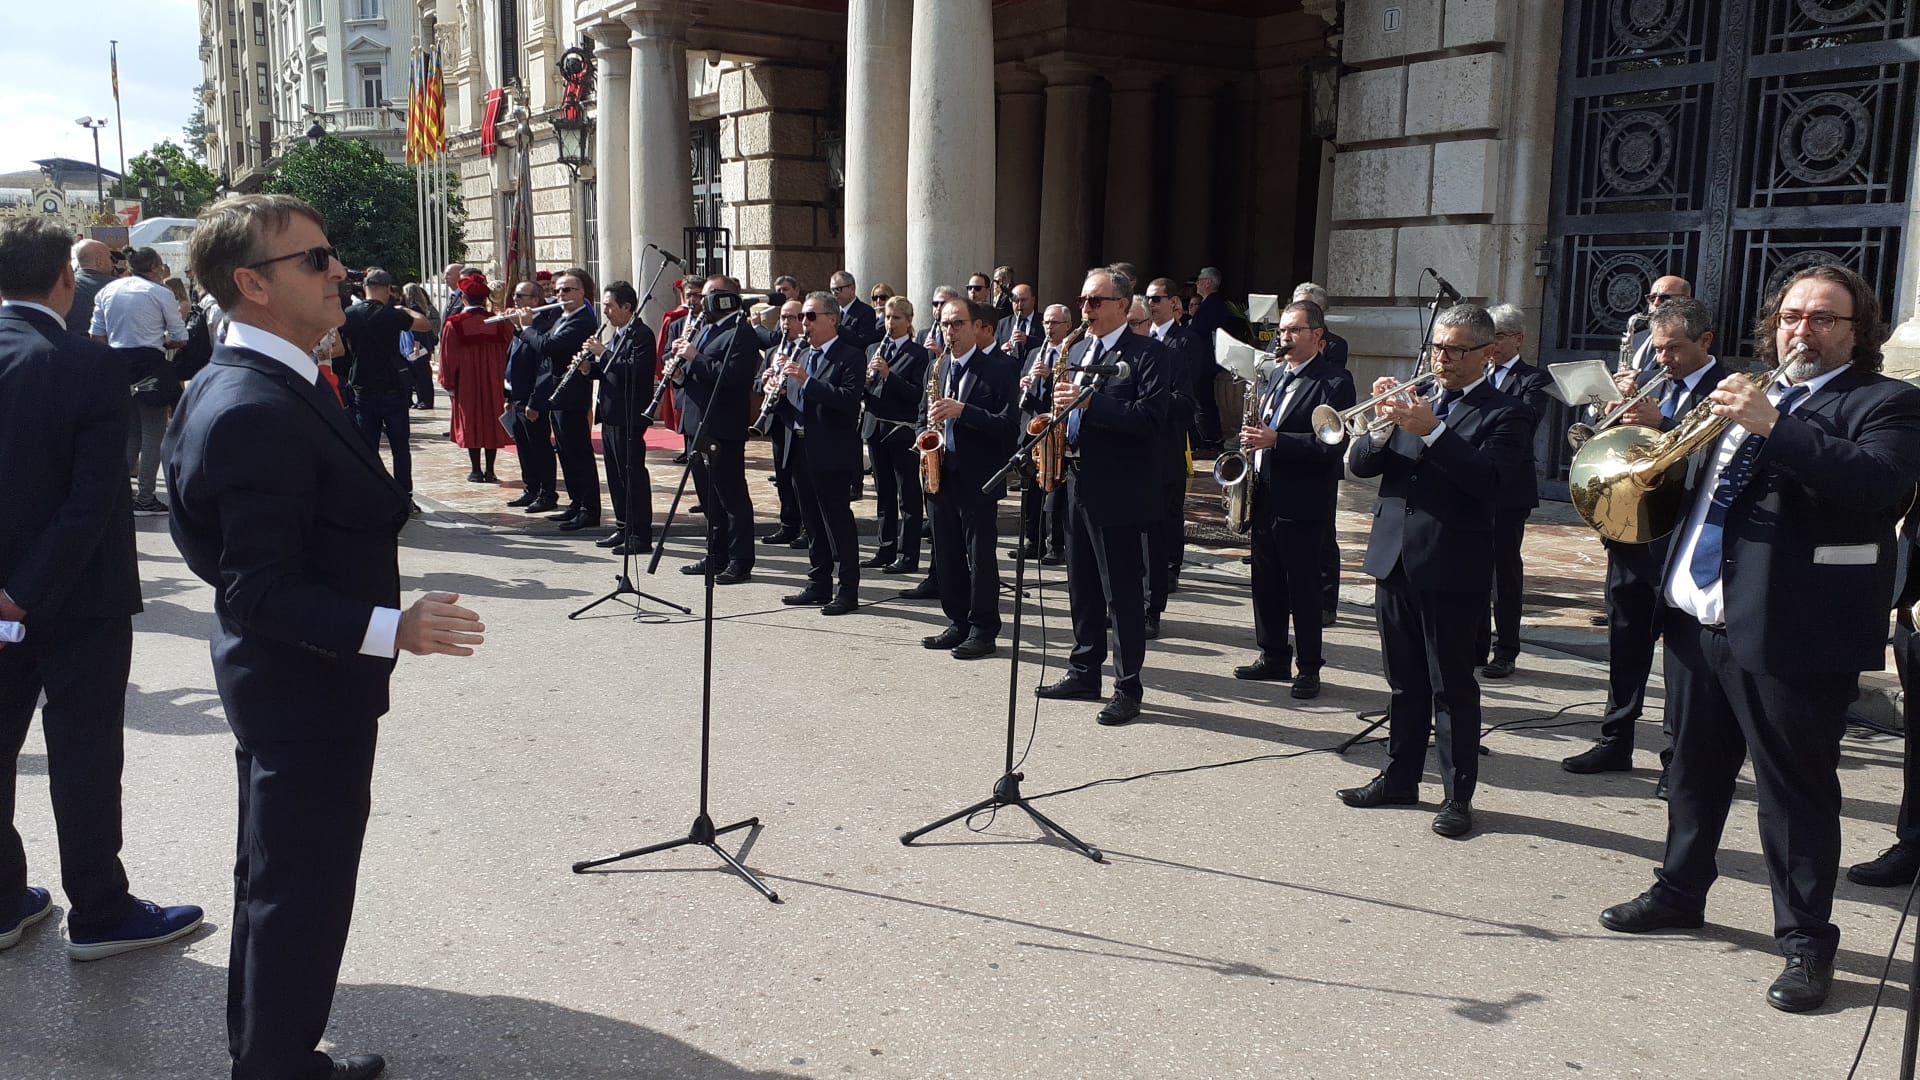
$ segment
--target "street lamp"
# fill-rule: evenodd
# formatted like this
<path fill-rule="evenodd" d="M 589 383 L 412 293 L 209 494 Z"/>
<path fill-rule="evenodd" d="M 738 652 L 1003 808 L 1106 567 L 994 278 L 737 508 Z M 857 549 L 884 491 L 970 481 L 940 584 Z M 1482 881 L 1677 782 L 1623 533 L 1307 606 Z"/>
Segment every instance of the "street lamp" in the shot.
<path fill-rule="evenodd" d="M 586 116 L 582 102 L 591 91 L 595 63 L 591 52 L 583 46 L 574 46 L 563 52 L 560 67 L 567 84 L 561 108 L 552 121 L 556 137 L 559 163 L 567 166 L 573 179 L 578 181 L 580 169 L 592 161 L 592 123 Z"/>
<path fill-rule="evenodd" d="M 91 130 L 93 138 L 96 168 L 96 184 L 97 214 L 105 214 L 104 186 L 99 147 L 99 130 L 107 125 L 108 121 L 103 118 L 95 120 L 89 116 L 82 116 L 75 121 L 78 125 Z"/>

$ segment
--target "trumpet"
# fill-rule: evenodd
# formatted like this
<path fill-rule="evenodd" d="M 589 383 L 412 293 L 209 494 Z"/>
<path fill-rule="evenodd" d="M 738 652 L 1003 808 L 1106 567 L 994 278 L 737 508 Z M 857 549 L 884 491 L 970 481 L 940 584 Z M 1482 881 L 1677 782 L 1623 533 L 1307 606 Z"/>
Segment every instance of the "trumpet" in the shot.
<path fill-rule="evenodd" d="M 491 316 L 485 319 L 484 323 L 494 323 L 511 320 L 521 313 L 533 315 L 552 310 L 558 310 L 564 307 L 563 302 L 555 302 L 528 309 L 510 309 L 497 315 Z"/>
<path fill-rule="evenodd" d="M 1337 410 L 1331 405 L 1318 405 L 1310 417 L 1317 438 L 1325 444 L 1336 445 L 1348 439 L 1370 433 L 1377 426 L 1385 429 L 1393 426 L 1368 415 L 1376 406 L 1390 398 L 1428 392 L 1430 383 L 1436 385 L 1440 373 L 1430 369 L 1409 382 L 1400 384 L 1344 410 Z"/>
<path fill-rule="evenodd" d="M 1663 368 L 1645 387 L 1600 418 L 1592 425 L 1576 422 L 1568 429 L 1567 438 L 1571 447 L 1577 450 L 1596 434 L 1618 423 L 1628 411 L 1662 389 L 1671 379 L 1671 373 Z"/>

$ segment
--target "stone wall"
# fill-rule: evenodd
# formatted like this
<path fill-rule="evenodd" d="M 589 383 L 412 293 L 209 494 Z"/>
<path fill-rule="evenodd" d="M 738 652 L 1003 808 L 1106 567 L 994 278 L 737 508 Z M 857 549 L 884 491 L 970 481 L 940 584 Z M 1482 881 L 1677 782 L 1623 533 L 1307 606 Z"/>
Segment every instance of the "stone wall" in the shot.
<path fill-rule="evenodd" d="M 720 224 L 732 229 L 733 269 L 749 292 L 769 291 L 776 276 L 790 273 L 809 291 L 826 288 L 829 275 L 842 264 L 843 218 L 838 189 L 832 189 L 824 151 L 826 134 L 839 123 L 832 117 L 834 73 L 819 69 L 770 64 L 753 64 L 721 72 L 719 90 L 722 184 L 727 205 Z"/>

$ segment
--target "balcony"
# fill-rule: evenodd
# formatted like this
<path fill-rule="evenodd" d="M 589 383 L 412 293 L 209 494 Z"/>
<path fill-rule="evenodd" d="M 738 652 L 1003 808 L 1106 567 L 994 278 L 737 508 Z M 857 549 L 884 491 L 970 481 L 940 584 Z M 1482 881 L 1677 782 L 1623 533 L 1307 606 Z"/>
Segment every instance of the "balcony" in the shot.
<path fill-rule="evenodd" d="M 334 114 L 338 119 L 337 134 L 350 135 L 404 130 L 404 114 L 388 108 L 359 108 L 343 110 Z"/>

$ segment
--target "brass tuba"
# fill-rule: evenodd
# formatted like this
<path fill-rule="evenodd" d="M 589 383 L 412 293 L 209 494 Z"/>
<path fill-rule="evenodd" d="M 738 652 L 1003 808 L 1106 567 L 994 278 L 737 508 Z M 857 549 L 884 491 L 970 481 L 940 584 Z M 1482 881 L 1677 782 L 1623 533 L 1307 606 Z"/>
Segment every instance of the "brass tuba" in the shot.
<path fill-rule="evenodd" d="M 1228 528 L 1236 534 L 1245 535 L 1251 531 L 1253 492 L 1257 477 L 1243 442 L 1236 449 L 1218 455 L 1213 468 L 1213 480 L 1222 487 L 1222 504 Z M 1259 394 L 1259 385 L 1249 381 L 1245 387 L 1242 429 L 1255 423 Z"/>
<path fill-rule="evenodd" d="M 1028 423 L 1028 435 L 1038 437 L 1030 451 L 1036 467 L 1036 481 L 1041 491 L 1050 492 L 1057 490 L 1064 481 L 1067 427 L 1061 409 L 1056 407 L 1046 416 L 1036 416 Z M 1050 378 L 1054 385 L 1067 381 L 1068 373 L 1068 355 L 1070 348 L 1084 338 L 1091 321 L 1083 319 L 1082 324 L 1060 343 Z"/>
<path fill-rule="evenodd" d="M 945 448 L 945 441 L 941 426 L 929 419 L 927 428 L 916 437 L 915 448 L 919 454 L 920 475 L 923 491 L 927 494 L 938 493 L 940 486 L 940 474 Z M 943 387 L 951 348 L 944 330 L 939 335 L 940 351 L 931 364 L 926 396 L 930 413 L 932 404 L 943 399 Z"/>

